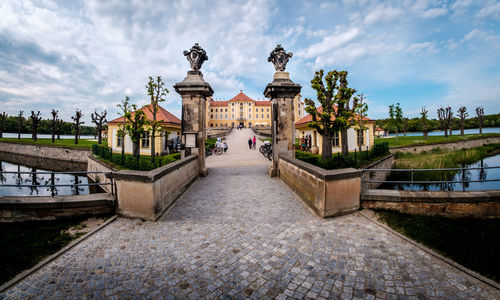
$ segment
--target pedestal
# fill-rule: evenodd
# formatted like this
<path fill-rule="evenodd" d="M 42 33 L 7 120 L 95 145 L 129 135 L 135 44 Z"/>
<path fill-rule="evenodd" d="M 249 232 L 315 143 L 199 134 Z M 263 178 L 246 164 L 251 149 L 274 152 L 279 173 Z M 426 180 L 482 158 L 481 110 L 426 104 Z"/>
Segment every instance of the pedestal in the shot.
<path fill-rule="evenodd" d="M 293 82 L 289 77 L 289 73 L 277 71 L 274 75 L 273 81 L 267 85 L 264 92 L 264 96 L 271 99 L 272 109 L 272 132 L 273 154 L 273 161 L 269 171 L 271 178 L 279 175 L 278 165 L 279 155 L 285 155 L 290 157 L 294 157 L 295 129 L 295 118 L 293 102 L 295 96 L 300 93 L 301 89 L 300 85 Z"/>
<path fill-rule="evenodd" d="M 199 172 L 200 176 L 206 176 L 208 172 L 205 163 L 205 152 L 206 98 L 213 95 L 213 90 L 209 84 L 203 80 L 203 74 L 199 71 L 188 71 L 186 78 L 181 82 L 174 85 L 174 89 L 182 96 L 182 133 L 196 133 L 196 147 L 192 148 L 186 148 L 186 156 L 193 154 L 197 154 L 198 156 Z"/>

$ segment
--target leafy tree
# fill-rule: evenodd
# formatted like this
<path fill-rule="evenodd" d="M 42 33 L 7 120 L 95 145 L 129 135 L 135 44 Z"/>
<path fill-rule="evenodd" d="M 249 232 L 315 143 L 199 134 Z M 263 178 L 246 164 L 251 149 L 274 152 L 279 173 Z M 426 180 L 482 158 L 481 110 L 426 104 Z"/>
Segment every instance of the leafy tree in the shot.
<path fill-rule="evenodd" d="M 55 136 L 57 128 L 57 119 L 58 111 L 57 111 L 54 109 L 52 109 L 51 114 L 52 116 L 50 130 L 51 128 L 51 133 L 52 143 L 55 143 Z"/>
<path fill-rule="evenodd" d="M 465 120 L 468 116 L 467 110 L 465 106 L 463 106 L 459 108 L 457 112 L 458 112 L 460 119 L 460 135 L 463 136 L 464 134 L 464 126 Z"/>
<path fill-rule="evenodd" d="M 2 112 L 2 114 L 0 114 L 0 138 L 4 137 L 3 136 L 4 127 L 8 116 L 5 112 Z"/>
<path fill-rule="evenodd" d="M 439 120 L 441 127 L 441 128 L 444 132 L 444 135 L 446 139 L 448 136 L 448 129 L 451 125 L 451 121 L 453 117 L 453 113 L 451 108 L 452 107 L 448 106 L 446 108 L 440 107 L 437 111 Z"/>
<path fill-rule="evenodd" d="M 151 127 L 151 163 L 155 163 L 155 141 L 156 133 L 160 125 L 160 122 L 156 120 L 156 115 L 159 109 L 159 103 L 165 101 L 164 97 L 169 92 L 161 78 L 161 76 L 157 76 L 156 81 L 150 76 L 148 83 L 146 87 L 148 90 L 148 94 L 150 97 L 150 105 L 147 107 L 152 114 L 154 120 L 148 120 L 148 123 Z"/>
<path fill-rule="evenodd" d="M 18 127 L 18 138 L 20 141 L 21 137 L 21 131 L 25 121 L 23 115 L 23 111 L 21 110 L 18 115 L 17 117 Z"/>
<path fill-rule="evenodd" d="M 96 124 L 96 128 L 98 135 L 98 144 L 101 144 L 102 140 L 102 134 L 103 126 L 106 121 L 106 117 L 107 113 L 105 109 L 101 114 L 97 113 L 97 111 L 91 114 L 91 118 L 93 123 Z"/>
<path fill-rule="evenodd" d="M 478 120 L 479 130 L 479 134 L 482 134 L 483 120 L 484 112 L 484 108 L 480 106 L 476 108 L 476 112 Z"/>
<path fill-rule="evenodd" d="M 81 118 L 83 115 L 81 111 L 77 110 L 75 114 L 75 116 L 70 117 L 74 120 L 73 127 L 75 134 L 75 144 L 78 144 L 78 140 L 80 132 L 81 127 L 82 126 L 80 125 L 85 123 L 81 121 Z"/>
<path fill-rule="evenodd" d="M 330 71 L 325 77 L 325 83 L 323 80 L 324 70 L 315 71 L 315 75 L 312 81 L 312 87 L 317 93 L 317 97 L 322 107 L 321 112 L 316 108 L 313 100 L 306 98 L 305 100 L 306 106 L 305 110 L 311 115 L 312 121 L 308 126 L 316 130 L 323 137 L 322 154 L 322 158 L 326 159 L 332 157 L 332 135 L 339 131 L 341 132 L 342 150 L 342 154 L 348 154 L 347 130 L 352 124 L 351 120 L 358 103 L 354 99 L 353 107 L 350 109 L 350 102 L 352 95 L 357 91 L 352 88 L 348 88 L 347 71 Z"/>
<path fill-rule="evenodd" d="M 361 95 L 355 97 L 353 101 L 357 103 L 358 104 L 354 107 L 356 116 L 355 119 L 356 124 L 362 132 L 363 132 L 369 128 L 364 124 L 366 124 L 366 120 L 368 109 L 368 105 L 365 101 L 366 99 L 363 94 L 359 94 Z M 360 153 L 362 150 L 362 144 L 358 144 Z"/>
<path fill-rule="evenodd" d="M 39 124 L 42 118 L 40 116 L 40 111 L 38 111 L 35 115 L 35 111 L 31 111 L 30 122 L 32 133 L 32 139 L 35 141 L 37 141 L 37 133 Z"/>
<path fill-rule="evenodd" d="M 398 140 L 398 133 L 400 128 L 401 128 L 403 117 L 403 113 L 399 102 L 395 105 L 393 104 L 389 106 L 389 109 L 390 123 L 395 130 L 396 136 L 396 143 Z"/>
<path fill-rule="evenodd" d="M 117 106 L 121 111 L 123 114 L 123 120 L 121 128 L 119 128 L 118 132 L 118 136 L 120 137 L 122 141 L 121 158 L 121 162 L 122 166 L 124 164 L 125 154 L 125 146 L 126 126 L 126 117 L 131 111 L 131 106 L 129 103 L 130 98 L 127 95 L 123 101 L 122 99 L 122 103 L 117 105 Z"/>
<path fill-rule="evenodd" d="M 420 121 L 423 132 L 423 135 L 426 140 L 428 139 L 428 120 L 427 118 L 428 114 L 428 110 L 424 107 L 423 106 L 420 114 L 421 116 Z"/>
<path fill-rule="evenodd" d="M 141 109 L 137 110 L 135 104 L 130 105 L 135 112 L 128 112 L 125 116 L 126 120 L 127 118 L 126 130 L 130 137 L 133 144 L 133 154 L 138 160 L 140 156 L 140 140 L 145 131 L 144 127 L 147 123 L 144 112 Z"/>

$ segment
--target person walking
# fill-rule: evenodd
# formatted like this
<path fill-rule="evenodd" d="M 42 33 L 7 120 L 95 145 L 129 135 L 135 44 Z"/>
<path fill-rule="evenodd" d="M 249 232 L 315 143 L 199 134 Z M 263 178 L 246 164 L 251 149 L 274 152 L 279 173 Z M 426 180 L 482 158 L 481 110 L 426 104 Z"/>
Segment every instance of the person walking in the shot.
<path fill-rule="evenodd" d="M 253 141 L 252 139 L 253 145 L 253 150 L 257 149 L 256 148 L 256 138 L 257 137 L 253 136 Z"/>
<path fill-rule="evenodd" d="M 252 148 L 252 143 L 253 145 L 252 139 L 250 136 L 248 140 L 249 149 L 251 150 Z"/>

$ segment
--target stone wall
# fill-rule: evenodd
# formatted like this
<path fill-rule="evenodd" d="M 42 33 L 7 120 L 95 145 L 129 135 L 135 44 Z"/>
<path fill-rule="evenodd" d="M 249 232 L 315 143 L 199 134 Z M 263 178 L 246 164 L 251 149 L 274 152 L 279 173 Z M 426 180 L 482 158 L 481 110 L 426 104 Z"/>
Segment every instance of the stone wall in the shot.
<path fill-rule="evenodd" d="M 488 138 L 480 138 L 471 140 L 463 141 L 458 141 L 443 143 L 434 144 L 403 147 L 391 147 L 390 149 L 391 153 L 400 152 L 406 152 L 419 153 L 425 151 L 429 151 L 438 148 L 448 150 L 454 150 L 467 149 L 481 146 L 485 145 L 490 144 L 500 143 L 500 137 L 490 137 Z"/>
<path fill-rule="evenodd" d="M 118 204 L 117 212 L 122 215 L 127 217 L 144 219 L 154 221 L 162 215 L 164 211 L 170 207 L 181 194 L 198 178 L 199 170 L 197 155 L 192 155 L 151 171 L 144 171 L 124 170 L 116 172 L 113 176 L 116 184 L 116 192 Z"/>
<path fill-rule="evenodd" d="M 0 161 L 4 161 L 16 164 L 24 165 L 32 168 L 48 170 L 56 172 L 79 171 L 86 171 L 87 167 L 87 163 L 62 160 L 46 157 L 39 157 L 24 155 L 16 154 L 12 153 L 0 152 Z"/>
<path fill-rule="evenodd" d="M 231 132 L 232 128 L 220 128 L 218 129 L 214 128 L 210 128 L 208 129 L 207 130 L 207 138 L 215 138 L 222 137 L 226 136 Z"/>
<path fill-rule="evenodd" d="M 253 131 L 257 134 L 266 137 L 271 137 L 272 135 L 271 128 L 260 128 L 252 127 Z"/>
<path fill-rule="evenodd" d="M 279 164 L 279 177 L 285 183 L 301 197 L 303 201 L 317 213 L 320 217 L 328 217 L 346 214 L 358 210 L 360 206 L 360 193 L 361 171 L 354 169 L 326 170 L 296 159 L 284 155 L 280 155 Z"/>
<path fill-rule="evenodd" d="M 87 149 L 82 149 L 59 147 L 44 146 L 38 145 L 20 144 L 12 143 L 0 142 L 0 152 L 11 153 L 30 156 L 36 157 L 56 159 L 59 160 L 86 163 L 91 150 Z"/>
<path fill-rule="evenodd" d="M 375 162 L 368 165 L 362 167 L 361 169 L 391 169 L 394 161 L 394 156 L 395 155 L 391 154 Z M 386 179 L 390 172 L 374 172 L 364 171 L 362 175 L 362 180 L 373 180 L 382 181 Z M 376 189 L 381 183 L 362 183 L 361 190 Z"/>
<path fill-rule="evenodd" d="M 117 170 L 113 167 L 99 160 L 92 154 L 88 156 L 87 172 L 116 172 Z M 110 181 L 109 177 L 104 173 L 90 173 L 86 176 L 94 182 L 101 183 L 109 183 Z M 101 185 L 100 187 L 109 193 L 113 193 L 113 187 L 110 185 Z"/>
<path fill-rule="evenodd" d="M 6 196 L 0 197 L 0 222 L 12 222 L 34 220 L 51 220 L 82 215 L 96 215 L 114 213 L 114 196 L 108 193 L 100 193 L 98 194 L 59 196 L 52 197 L 48 196 L 30 196 L 26 197 L 12 196 Z"/>
<path fill-rule="evenodd" d="M 438 215 L 458 217 L 500 217 L 500 191 L 472 191 L 466 192 L 444 191 L 409 191 L 387 190 L 365 190 L 361 195 L 361 208 L 375 208 L 395 210 L 404 213 L 428 215 Z"/>

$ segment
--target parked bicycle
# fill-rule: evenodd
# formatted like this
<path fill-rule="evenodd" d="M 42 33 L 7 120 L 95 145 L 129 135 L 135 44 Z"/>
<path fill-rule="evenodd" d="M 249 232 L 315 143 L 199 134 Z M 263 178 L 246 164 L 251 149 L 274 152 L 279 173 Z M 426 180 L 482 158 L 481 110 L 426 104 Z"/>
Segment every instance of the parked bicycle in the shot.
<path fill-rule="evenodd" d="M 265 141 L 263 145 L 259 148 L 259 150 L 264 156 L 270 160 L 272 160 L 272 145 L 269 141 Z"/>

